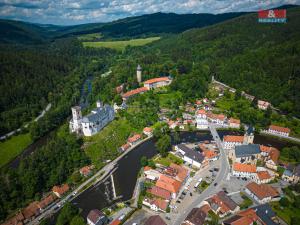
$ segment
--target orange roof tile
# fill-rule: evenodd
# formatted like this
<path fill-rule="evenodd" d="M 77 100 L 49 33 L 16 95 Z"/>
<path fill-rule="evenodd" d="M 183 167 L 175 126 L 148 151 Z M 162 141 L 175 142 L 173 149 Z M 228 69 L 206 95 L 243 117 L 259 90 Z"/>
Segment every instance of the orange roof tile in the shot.
<path fill-rule="evenodd" d="M 231 135 L 228 135 L 224 136 L 224 141 L 227 142 L 237 142 L 242 143 L 244 141 L 244 137 L 242 136 Z"/>
<path fill-rule="evenodd" d="M 131 143 L 135 142 L 141 138 L 141 135 L 139 134 L 135 134 L 135 135 L 129 138 L 128 137 L 128 142 Z"/>
<path fill-rule="evenodd" d="M 233 166 L 233 170 L 241 172 L 255 173 L 256 171 L 256 167 L 255 165 L 247 164 L 238 163 L 234 163 Z"/>
<path fill-rule="evenodd" d="M 171 80 L 167 77 L 158 77 L 160 78 L 156 78 L 150 79 L 144 82 L 144 84 L 151 84 L 164 81 L 168 81 Z"/>
<path fill-rule="evenodd" d="M 169 200 L 171 197 L 171 193 L 168 191 L 159 187 L 155 186 L 152 187 L 147 190 L 147 192 L 158 197 Z"/>
<path fill-rule="evenodd" d="M 127 143 L 121 146 L 121 148 L 125 151 L 126 150 L 131 146 Z"/>
<path fill-rule="evenodd" d="M 38 202 L 36 201 L 31 203 L 26 207 L 26 208 L 22 210 L 22 214 L 23 214 L 25 219 L 29 219 L 33 217 L 38 215 L 39 213 Z"/>
<path fill-rule="evenodd" d="M 181 182 L 185 180 L 188 175 L 188 170 L 186 169 L 182 166 L 178 165 L 174 163 L 172 163 L 171 162 L 170 167 L 176 170 L 177 172 L 177 176 L 176 176 L 179 181 Z"/>
<path fill-rule="evenodd" d="M 260 180 L 264 180 L 272 178 L 271 177 L 271 175 L 266 171 L 260 171 L 256 173 L 258 174 L 257 175 Z"/>
<path fill-rule="evenodd" d="M 156 198 L 150 202 L 152 203 L 150 204 L 153 204 L 157 206 L 159 208 L 163 210 L 166 210 L 168 206 L 168 202 L 167 201 Z"/>
<path fill-rule="evenodd" d="M 69 186 L 68 184 L 64 184 L 60 186 L 54 186 L 52 189 L 52 191 L 58 193 L 59 195 L 63 195 L 65 193 L 69 190 Z"/>
<path fill-rule="evenodd" d="M 117 225 L 121 224 L 121 221 L 119 219 L 115 219 L 112 223 L 109 224 L 112 225 Z"/>
<path fill-rule="evenodd" d="M 223 121 L 224 119 L 225 121 L 225 115 L 223 114 L 219 114 L 209 113 L 208 116 L 209 118 L 214 119 L 218 119 Z"/>
<path fill-rule="evenodd" d="M 247 183 L 246 188 L 249 190 L 259 198 L 259 199 L 263 199 L 269 197 L 275 197 L 279 195 L 278 191 L 274 188 L 271 186 L 267 184 L 257 184 L 256 182 L 252 182 L 248 184 Z"/>
<path fill-rule="evenodd" d="M 274 131 L 289 133 L 290 131 L 290 129 L 285 127 L 278 126 L 274 125 L 270 125 L 269 128 L 271 130 L 276 130 Z"/>
<path fill-rule="evenodd" d="M 152 168 L 148 166 L 145 166 L 144 169 L 144 171 L 148 171 L 153 169 Z"/>
<path fill-rule="evenodd" d="M 122 95 L 123 98 L 127 98 L 134 95 L 144 92 L 148 91 L 148 88 L 144 87 L 140 87 L 142 88 L 138 88 L 127 92 Z"/>
<path fill-rule="evenodd" d="M 179 190 L 181 186 L 181 182 L 178 181 L 172 178 L 168 177 L 164 175 L 161 175 L 159 179 L 157 180 L 156 185 L 157 186 L 166 190 L 172 193 L 177 193 Z"/>
<path fill-rule="evenodd" d="M 207 114 L 205 110 L 203 109 L 201 109 L 197 111 L 197 114 Z"/>
<path fill-rule="evenodd" d="M 215 151 L 209 150 L 205 150 L 207 151 L 203 151 L 204 156 L 210 159 L 210 158 L 214 158 L 213 157 L 217 156 L 217 153 L 213 152 Z"/>
<path fill-rule="evenodd" d="M 233 123 L 240 124 L 240 120 L 238 119 L 230 118 L 229 121 L 229 123 Z"/>
<path fill-rule="evenodd" d="M 54 194 L 50 194 L 50 195 L 42 199 L 37 205 L 40 209 L 43 209 L 44 208 L 53 202 L 55 202 L 53 201 L 57 198 L 56 197 Z"/>
<path fill-rule="evenodd" d="M 153 129 L 150 127 L 146 127 L 142 130 L 145 132 L 152 132 Z"/>
<path fill-rule="evenodd" d="M 278 149 L 274 148 L 272 148 L 271 152 L 269 154 L 270 158 L 273 162 L 277 164 L 278 162 L 279 157 L 280 155 L 280 151 Z"/>

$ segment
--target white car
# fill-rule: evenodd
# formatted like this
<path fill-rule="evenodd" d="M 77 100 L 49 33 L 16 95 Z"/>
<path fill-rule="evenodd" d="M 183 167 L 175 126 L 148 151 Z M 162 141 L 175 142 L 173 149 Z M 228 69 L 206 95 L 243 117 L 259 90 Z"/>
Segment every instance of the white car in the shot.
<path fill-rule="evenodd" d="M 125 214 L 123 214 L 118 218 L 121 222 L 125 217 Z"/>

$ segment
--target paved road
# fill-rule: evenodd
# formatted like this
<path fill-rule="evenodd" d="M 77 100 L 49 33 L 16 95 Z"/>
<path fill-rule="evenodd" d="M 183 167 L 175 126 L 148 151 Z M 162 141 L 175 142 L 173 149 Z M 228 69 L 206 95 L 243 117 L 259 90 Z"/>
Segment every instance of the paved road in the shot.
<path fill-rule="evenodd" d="M 97 183 L 101 181 L 111 173 L 114 169 L 117 164 L 118 161 L 136 147 L 146 141 L 150 139 L 152 137 L 147 137 L 135 145 L 130 148 L 100 170 L 94 175 L 87 180 L 75 189 L 69 194 L 63 198 L 58 202 L 57 203 L 52 205 L 41 214 L 28 224 L 31 225 L 39 224 L 39 221 L 55 213 L 60 210 L 60 209 L 67 201 L 71 201 L 83 192 L 87 185 L 92 184 L 92 185 Z M 60 207 L 57 206 L 59 205 Z"/>
<path fill-rule="evenodd" d="M 46 112 L 50 110 L 51 106 L 52 106 L 50 102 L 46 107 L 40 114 L 40 115 L 35 118 L 34 121 L 36 122 L 45 115 Z M 0 137 L 0 140 L 3 140 L 13 135 L 17 132 L 20 132 L 23 128 L 21 127 L 4 135 Z M 27 128 L 31 122 L 30 122 L 26 124 L 25 123 L 24 128 Z"/>
<path fill-rule="evenodd" d="M 288 137 L 274 134 L 270 134 L 269 132 L 264 131 L 260 131 L 261 134 L 272 136 L 276 136 L 276 137 L 289 140 L 293 141 L 300 142 L 300 139 L 298 138 L 293 137 L 289 136 Z"/>
<path fill-rule="evenodd" d="M 178 216 L 172 224 L 176 225 L 180 225 L 184 220 L 192 209 L 199 206 L 202 201 L 203 201 L 210 196 L 215 193 L 216 189 L 219 187 L 222 180 L 225 180 L 229 172 L 229 163 L 222 145 L 222 143 L 216 130 L 214 125 L 210 123 L 209 128 L 210 130 L 214 140 L 216 141 L 217 145 L 220 150 L 220 159 L 218 160 L 221 160 L 220 165 L 220 169 L 218 174 L 215 179 L 208 188 L 201 193 L 197 199 L 188 206 L 184 211 L 179 214 L 173 216 Z M 214 184 L 217 183 L 216 187 Z"/>

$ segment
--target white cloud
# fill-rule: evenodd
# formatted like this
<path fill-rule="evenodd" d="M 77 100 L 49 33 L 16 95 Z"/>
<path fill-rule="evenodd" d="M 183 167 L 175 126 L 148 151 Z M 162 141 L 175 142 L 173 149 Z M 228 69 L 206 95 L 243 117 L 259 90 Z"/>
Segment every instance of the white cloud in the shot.
<path fill-rule="evenodd" d="M 191 13 L 221 13 L 230 12 L 253 11 L 274 7 L 285 4 L 300 4 L 300 0 L 0 0 L 0 17 L 5 18 L 14 18 L 34 22 L 43 23 L 66 24 L 74 24 L 92 22 L 105 22 L 133 15 L 139 15 L 157 12 Z"/>

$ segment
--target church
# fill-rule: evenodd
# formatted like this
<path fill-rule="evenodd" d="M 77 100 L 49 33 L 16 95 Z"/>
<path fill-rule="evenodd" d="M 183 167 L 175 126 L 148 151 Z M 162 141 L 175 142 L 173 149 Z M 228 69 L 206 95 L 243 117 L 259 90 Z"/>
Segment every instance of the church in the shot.
<path fill-rule="evenodd" d="M 85 136 L 91 136 L 97 133 L 101 130 L 110 122 L 114 119 L 115 115 L 114 110 L 112 106 L 105 104 L 103 107 L 103 104 L 99 101 L 97 101 L 96 106 L 97 104 L 97 107 L 91 111 L 91 113 L 83 117 L 82 118 L 81 107 L 79 106 L 72 107 L 72 118 L 70 122 L 69 123 L 70 130 L 71 132 L 75 132 L 78 134 L 82 134 Z"/>

